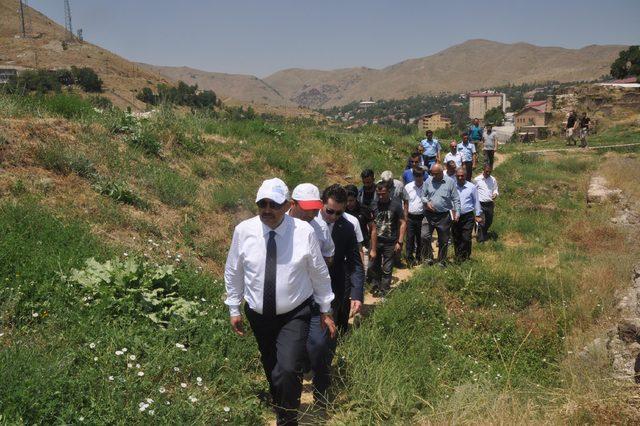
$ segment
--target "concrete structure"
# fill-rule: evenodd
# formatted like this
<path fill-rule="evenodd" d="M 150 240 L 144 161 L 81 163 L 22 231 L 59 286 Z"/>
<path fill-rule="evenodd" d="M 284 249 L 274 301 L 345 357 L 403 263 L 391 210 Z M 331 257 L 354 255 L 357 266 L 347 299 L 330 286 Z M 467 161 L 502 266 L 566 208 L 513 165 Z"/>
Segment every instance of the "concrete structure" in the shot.
<path fill-rule="evenodd" d="M 0 84 L 2 84 L 6 83 L 12 78 L 17 76 L 17 70 L 12 68 L 0 68 Z"/>
<path fill-rule="evenodd" d="M 473 92 L 469 94 L 469 118 L 473 119 L 476 118 L 482 120 L 487 111 L 493 108 L 500 107 L 504 112 L 507 106 L 506 95 L 503 93 L 489 91 L 485 92 Z"/>
<path fill-rule="evenodd" d="M 368 108 L 376 104 L 376 102 L 374 101 L 361 101 L 359 104 L 359 108 L 367 109 Z"/>
<path fill-rule="evenodd" d="M 418 120 L 418 128 L 421 133 L 423 133 L 427 130 L 436 131 L 434 130 L 442 129 L 447 127 L 451 125 L 450 119 L 446 118 L 441 113 L 437 112 L 432 112 L 434 113 L 425 114 L 421 116 Z"/>

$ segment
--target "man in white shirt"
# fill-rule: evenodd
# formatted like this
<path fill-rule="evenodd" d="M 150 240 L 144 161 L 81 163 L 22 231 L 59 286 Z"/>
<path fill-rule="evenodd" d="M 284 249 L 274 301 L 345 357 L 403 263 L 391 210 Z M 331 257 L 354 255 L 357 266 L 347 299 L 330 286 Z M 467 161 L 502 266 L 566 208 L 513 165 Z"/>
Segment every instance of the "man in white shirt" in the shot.
<path fill-rule="evenodd" d="M 335 248 L 328 225 L 318 214 L 323 205 L 320 196 L 319 189 L 314 185 L 310 183 L 304 183 L 296 186 L 292 192 L 291 199 L 291 208 L 288 213 L 291 216 L 309 223 L 314 229 L 320 245 L 321 252 L 327 264 L 330 265 L 334 254 Z"/>
<path fill-rule="evenodd" d="M 463 160 L 463 154 L 457 150 L 457 143 L 455 140 L 450 143 L 450 152 L 445 155 L 444 160 L 445 165 L 452 160 L 455 162 L 455 169 L 462 166 Z"/>
<path fill-rule="evenodd" d="M 331 312 L 331 303 L 334 298 L 327 266 L 323 258 L 313 228 L 307 223 L 285 214 L 289 207 L 287 186 L 279 179 L 275 178 L 264 181 L 258 191 L 256 199 L 259 215 L 240 223 L 235 229 L 225 268 L 224 276 L 227 295 L 225 302 L 229 307 L 231 326 L 236 334 L 243 336 L 244 332 L 240 304 L 245 301 L 245 311 L 260 350 L 262 363 L 269 383 L 278 424 L 296 424 L 302 388 L 302 376 L 306 358 L 306 344 L 312 312 L 312 301 L 317 304 L 321 313 L 321 326 L 329 330 L 329 334 L 334 338 L 336 331 Z"/>
<path fill-rule="evenodd" d="M 496 150 L 498 146 L 498 142 L 496 138 L 496 133 L 492 129 L 492 125 L 487 123 L 486 127 L 486 131 L 483 137 L 484 142 L 483 147 L 483 152 L 486 164 L 487 162 L 492 168 L 494 163 L 494 155 Z"/>
<path fill-rule="evenodd" d="M 493 221 L 495 201 L 499 194 L 498 189 L 498 181 L 491 175 L 492 171 L 492 167 L 488 164 L 484 164 L 483 173 L 474 179 L 474 183 L 477 187 L 478 191 L 478 196 L 483 214 L 484 217 L 482 223 L 478 224 L 477 240 L 480 244 L 488 239 L 488 231 Z"/>
<path fill-rule="evenodd" d="M 405 257 L 408 266 L 412 266 L 421 262 L 422 246 L 421 230 L 424 217 L 424 205 L 422 201 L 425 174 L 423 169 L 419 167 L 419 170 L 413 170 L 413 181 L 404 186 L 403 203 L 403 207 L 405 219 L 407 226 Z"/>

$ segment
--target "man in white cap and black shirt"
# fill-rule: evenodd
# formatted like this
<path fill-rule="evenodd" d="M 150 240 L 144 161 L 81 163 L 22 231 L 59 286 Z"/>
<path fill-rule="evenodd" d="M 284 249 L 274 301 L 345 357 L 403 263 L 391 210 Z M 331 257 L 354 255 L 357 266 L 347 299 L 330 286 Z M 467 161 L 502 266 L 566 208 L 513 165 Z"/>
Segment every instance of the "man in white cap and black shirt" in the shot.
<path fill-rule="evenodd" d="M 256 199 L 259 215 L 240 223 L 235 229 L 225 268 L 224 276 L 227 294 L 225 302 L 229 307 L 231 327 L 237 335 L 244 336 L 243 323 L 240 306 L 245 301 L 245 311 L 259 347 L 262 363 L 269 383 L 278 425 L 296 425 L 302 390 L 302 378 L 306 357 L 306 344 L 312 312 L 312 302 L 316 303 L 321 314 L 321 326 L 328 329 L 333 338 L 336 333 L 331 311 L 331 303 L 334 298 L 327 266 L 323 258 L 313 228 L 307 223 L 285 214 L 289 207 L 288 188 L 281 179 L 266 179 L 258 190 Z"/>
<path fill-rule="evenodd" d="M 328 225 L 324 220 L 318 218 L 318 211 L 322 208 L 323 204 L 320 198 L 319 189 L 314 185 L 310 183 L 302 183 L 295 187 L 291 195 L 291 207 L 288 214 L 298 219 L 308 222 L 314 229 L 320 245 L 321 252 L 328 266 L 330 265 L 334 254 L 335 248 Z"/>

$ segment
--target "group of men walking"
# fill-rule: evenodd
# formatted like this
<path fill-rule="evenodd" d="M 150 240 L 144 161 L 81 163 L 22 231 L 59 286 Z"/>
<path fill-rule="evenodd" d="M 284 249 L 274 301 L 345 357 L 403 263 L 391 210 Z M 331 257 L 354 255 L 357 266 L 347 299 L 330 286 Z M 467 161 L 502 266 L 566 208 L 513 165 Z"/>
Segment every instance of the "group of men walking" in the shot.
<path fill-rule="evenodd" d="M 257 191 L 256 202 L 259 215 L 242 222 L 235 228 L 224 272 L 231 326 L 238 335 L 244 335 L 242 306 L 257 342 L 279 424 L 296 425 L 304 372 L 313 372 L 314 399 L 320 404 L 326 404 L 331 378 L 330 370 L 339 335 L 347 331 L 349 317 L 360 312 L 363 303 L 365 280 L 371 282 L 373 293 L 384 297 L 390 289 L 393 266 L 397 264 L 403 248 L 408 266 L 422 263 L 446 265 L 449 241 L 453 238 L 456 259 L 462 261 L 470 258 L 473 227 L 478 225 L 478 242 L 485 241 L 492 221 L 494 200 L 498 195 L 497 181 L 491 176 L 493 157 L 485 154 L 486 161 L 482 174 L 471 180 L 471 174 L 477 163 L 477 145 L 483 141 L 485 150 L 493 150 L 490 126 L 479 138 L 473 128 L 463 135 L 461 141 L 450 145 L 450 152 L 442 157 L 440 144 L 429 131 L 411 157 L 402 181 L 394 179 L 391 171 L 384 171 L 376 181 L 374 170 L 367 169 L 361 172 L 362 186 L 333 184 L 322 192 L 312 183 L 299 184 L 290 194 L 287 185 L 278 178 L 265 180 Z M 432 245 L 433 231 L 437 231 L 437 256 Z"/>

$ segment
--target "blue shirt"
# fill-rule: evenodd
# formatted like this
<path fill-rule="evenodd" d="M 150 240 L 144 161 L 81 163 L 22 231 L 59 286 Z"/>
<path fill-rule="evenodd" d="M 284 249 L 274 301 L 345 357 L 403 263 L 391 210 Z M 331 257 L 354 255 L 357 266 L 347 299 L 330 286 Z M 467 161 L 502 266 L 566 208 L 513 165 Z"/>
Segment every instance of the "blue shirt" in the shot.
<path fill-rule="evenodd" d="M 455 187 L 456 185 L 453 179 L 448 179 L 444 178 L 440 181 L 436 181 L 432 178 L 427 180 L 426 180 L 423 186 L 423 202 L 426 203 L 430 202 L 435 212 L 440 213 L 447 212 L 454 209 L 459 215 L 460 211 L 460 202 L 458 193 Z"/>
<path fill-rule="evenodd" d="M 435 157 L 437 154 L 441 149 L 441 147 L 437 139 L 433 139 L 430 141 L 426 139 L 425 139 L 421 141 L 421 145 L 425 148 L 423 155 L 427 157 Z"/>
<path fill-rule="evenodd" d="M 482 139 L 483 132 L 481 127 L 479 126 L 472 125 L 469 129 L 468 133 L 469 137 L 472 141 L 478 141 Z"/>
<path fill-rule="evenodd" d="M 457 151 L 461 153 L 464 162 L 471 162 L 473 159 L 473 154 L 476 153 L 476 148 L 474 144 L 472 142 L 468 141 L 466 145 L 462 142 L 458 143 L 457 147 Z"/>
<path fill-rule="evenodd" d="M 409 183 L 414 181 L 413 170 L 414 169 L 408 169 L 403 172 L 403 176 L 402 177 L 405 184 L 405 185 Z M 426 175 L 426 172 L 424 172 L 423 175 Z"/>
<path fill-rule="evenodd" d="M 466 181 L 462 187 L 456 183 L 456 188 L 458 192 L 460 200 L 461 210 L 461 214 L 465 214 L 474 210 L 476 216 L 480 216 L 482 212 L 477 190 L 477 187 L 473 183 Z"/>

